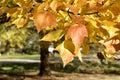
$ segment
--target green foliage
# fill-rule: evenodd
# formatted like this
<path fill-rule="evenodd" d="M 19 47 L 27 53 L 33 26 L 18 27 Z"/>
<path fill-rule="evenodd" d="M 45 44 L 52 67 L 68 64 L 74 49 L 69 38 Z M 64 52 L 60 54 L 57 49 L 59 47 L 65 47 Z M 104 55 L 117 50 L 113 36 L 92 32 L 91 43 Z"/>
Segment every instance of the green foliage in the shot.
<path fill-rule="evenodd" d="M 35 52 L 39 53 L 39 48 L 40 50 L 39 45 L 40 47 L 39 42 L 39 34 L 35 32 L 37 32 L 33 25 L 33 23 L 34 22 L 30 21 L 27 26 L 21 29 L 18 29 L 15 25 L 11 25 L 9 22 L 4 24 L 0 24 L 1 25 L 0 28 L 0 37 L 1 47 L 0 45 L 1 49 L 0 47 L 1 52 L 5 52 L 6 45 L 7 45 L 5 41 L 8 40 L 10 47 L 9 47 L 10 49 L 8 50 L 15 49 L 15 51 L 18 50 L 18 52 L 25 53 L 29 53 L 27 54 L 31 53 L 30 54 Z M 21 48 L 21 52 L 20 50 Z"/>

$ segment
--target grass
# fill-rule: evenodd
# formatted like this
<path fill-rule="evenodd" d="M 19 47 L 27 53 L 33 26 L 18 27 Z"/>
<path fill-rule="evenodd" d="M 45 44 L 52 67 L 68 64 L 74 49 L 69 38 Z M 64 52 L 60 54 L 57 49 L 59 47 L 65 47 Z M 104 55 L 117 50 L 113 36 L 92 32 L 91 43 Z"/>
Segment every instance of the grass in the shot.
<path fill-rule="evenodd" d="M 63 73 L 80 73 L 87 74 L 85 73 L 90 74 L 98 74 L 96 73 L 101 74 L 115 74 L 119 75 L 120 73 L 120 64 L 112 64 L 114 63 L 108 64 L 104 64 L 102 65 L 96 62 L 86 62 L 82 63 L 78 62 L 73 62 L 69 63 L 66 67 L 65 65 L 64 69 L 62 63 L 53 63 L 55 64 L 51 63 L 50 65 L 51 71 Z M 12 64 L 1 64 L 0 67 L 0 73 L 3 74 L 3 73 L 6 74 L 22 74 L 26 72 L 39 72 L 40 64 L 38 63 L 16 63 Z"/>
<path fill-rule="evenodd" d="M 41 64 L 37 63 L 32 64 L 34 63 L 7 63 L 5 64 L 0 64 L 0 74 L 21 74 L 25 72 L 32 71 L 39 71 L 39 65 Z M 36 59 L 40 58 L 40 55 L 38 54 L 30 54 L 32 55 L 24 54 L 16 54 L 15 53 L 8 55 L 4 55 L 0 56 L 0 60 L 3 59 Z"/>
<path fill-rule="evenodd" d="M 71 73 L 71 72 L 78 73 L 89 73 L 87 74 L 99 73 L 114 74 L 120 74 L 120 65 L 118 62 L 117 64 L 113 62 L 114 63 L 105 64 L 101 64 L 97 62 L 93 61 L 88 61 L 81 63 L 79 61 L 75 61 L 75 60 L 71 62 L 63 68 L 63 66 L 62 62 L 58 63 L 57 62 L 55 63 L 51 63 L 50 66 L 52 71 L 62 72 Z M 22 73 L 28 71 L 39 71 L 40 64 L 38 63 L 25 63 L 27 64 L 23 63 L 14 63 L 9 64 L 0 64 L 0 73 L 13 73 L 11 74 L 18 73 Z M 31 55 L 23 54 L 25 55 L 17 54 L 14 54 L 10 55 L 4 55 L 0 56 L 0 59 L 33 59 L 38 58 L 41 56 L 38 54 Z"/>
<path fill-rule="evenodd" d="M 13 53 L 15 54 L 5 55 L 0 56 L 0 59 L 31 59 L 40 58 L 40 55 L 38 54 L 34 54 L 30 55 L 26 54 L 17 54 Z"/>
<path fill-rule="evenodd" d="M 13 74 L 17 75 L 24 74 L 26 72 L 35 72 L 39 71 L 39 68 L 40 64 L 36 63 L 32 64 L 26 63 L 28 64 L 22 63 L 23 64 L 18 63 L 20 64 L 16 63 L 14 64 L 4 64 L 0 65 L 0 74 L 8 74 L 12 75 Z"/>
<path fill-rule="evenodd" d="M 97 74 L 95 73 L 102 74 L 120 74 L 120 64 L 111 63 L 107 64 L 101 64 L 97 62 L 91 61 L 86 61 L 82 63 L 81 64 L 78 60 L 78 63 L 77 61 L 73 61 L 67 65 L 63 68 L 63 67 L 61 63 L 51 64 L 51 69 L 55 71 L 63 72 L 70 73 L 81 73 L 85 74 L 83 73 L 87 74 L 85 73 L 90 74 Z"/>

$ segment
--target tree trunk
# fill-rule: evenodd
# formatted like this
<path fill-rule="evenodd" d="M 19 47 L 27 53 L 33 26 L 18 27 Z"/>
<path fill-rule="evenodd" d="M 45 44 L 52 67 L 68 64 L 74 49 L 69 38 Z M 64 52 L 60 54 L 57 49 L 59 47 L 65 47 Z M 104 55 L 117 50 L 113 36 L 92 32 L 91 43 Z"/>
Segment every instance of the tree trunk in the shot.
<path fill-rule="evenodd" d="M 40 55 L 41 53 L 40 61 L 41 59 L 40 71 L 39 75 L 42 76 L 47 76 L 51 74 L 49 64 L 48 57 L 49 59 L 49 54 L 48 50 L 49 44 L 45 42 L 46 43 L 42 42 L 41 47 Z"/>

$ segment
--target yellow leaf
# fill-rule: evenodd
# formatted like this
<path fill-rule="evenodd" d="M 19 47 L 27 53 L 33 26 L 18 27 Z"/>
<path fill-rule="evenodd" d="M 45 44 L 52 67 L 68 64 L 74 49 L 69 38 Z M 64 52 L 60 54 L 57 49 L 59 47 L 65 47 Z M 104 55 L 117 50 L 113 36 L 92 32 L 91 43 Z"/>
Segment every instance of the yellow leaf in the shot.
<path fill-rule="evenodd" d="M 99 26 L 97 26 L 97 24 L 96 20 L 94 20 L 93 16 L 90 16 L 86 17 L 87 21 L 93 26 L 96 28 L 99 28 Z M 91 18 L 90 19 L 90 17 L 91 17 Z M 92 20 L 92 18 L 93 18 L 93 19 Z"/>
<path fill-rule="evenodd" d="M 11 23 L 14 24 L 19 28 L 24 27 L 24 26 L 28 21 L 28 19 L 22 18 L 18 18 Z"/>
<path fill-rule="evenodd" d="M 118 15 L 120 12 L 120 8 L 119 10 L 120 6 L 120 1 L 116 1 L 113 3 L 114 4 L 110 6 L 110 9 L 113 14 L 114 12 L 114 15 Z"/>
<path fill-rule="evenodd" d="M 103 36 L 99 36 L 103 38 L 105 35 L 105 37 L 109 37 L 109 34 L 107 30 L 101 27 L 99 28 L 100 32 L 100 34 Z"/>
<path fill-rule="evenodd" d="M 86 40 L 85 40 L 82 45 L 82 50 L 83 54 L 88 54 L 90 47 L 89 49 L 89 44 L 86 43 Z"/>
<path fill-rule="evenodd" d="M 67 16 L 68 18 L 68 13 L 61 10 L 59 12 L 61 16 L 65 19 Z"/>
<path fill-rule="evenodd" d="M 111 21 L 104 20 L 103 22 L 104 26 L 102 26 L 103 28 L 107 30 L 110 36 L 110 38 L 114 37 L 115 36 L 119 33 L 116 33 L 120 30 L 114 26 L 117 24 Z"/>
<path fill-rule="evenodd" d="M 20 6 L 21 7 L 25 4 L 24 0 L 14 0 L 16 4 Z"/>
<path fill-rule="evenodd" d="M 9 8 L 7 7 L 0 7 L 0 15 L 1 15 L 9 10 Z"/>
<path fill-rule="evenodd" d="M 63 30 L 55 30 L 57 31 L 53 31 L 45 35 L 41 40 L 44 41 L 57 41 L 62 38 L 64 34 Z"/>
<path fill-rule="evenodd" d="M 76 56 L 77 56 L 81 62 L 83 62 L 82 58 L 82 54 L 81 53 L 80 48 L 75 48 L 75 53 L 74 51 L 75 55 Z"/>
<path fill-rule="evenodd" d="M 65 8 L 65 7 L 62 2 L 61 2 L 57 0 L 53 0 L 50 5 L 51 9 L 56 12 L 57 11 L 61 9 L 61 8 Z"/>
<path fill-rule="evenodd" d="M 57 50 L 60 52 L 60 56 L 61 56 L 63 63 L 63 67 L 65 67 L 68 63 L 72 61 L 74 56 L 68 49 L 64 48 L 64 41 L 63 43 L 59 45 L 56 49 Z"/>
<path fill-rule="evenodd" d="M 75 47 L 71 40 L 65 40 L 64 43 L 64 47 L 70 51 L 72 53 L 74 53 Z"/>
<path fill-rule="evenodd" d="M 101 21 L 105 20 L 109 20 L 113 21 L 113 20 L 115 17 L 113 13 L 109 10 L 108 9 L 105 13 L 101 14 L 100 20 L 103 20 Z"/>

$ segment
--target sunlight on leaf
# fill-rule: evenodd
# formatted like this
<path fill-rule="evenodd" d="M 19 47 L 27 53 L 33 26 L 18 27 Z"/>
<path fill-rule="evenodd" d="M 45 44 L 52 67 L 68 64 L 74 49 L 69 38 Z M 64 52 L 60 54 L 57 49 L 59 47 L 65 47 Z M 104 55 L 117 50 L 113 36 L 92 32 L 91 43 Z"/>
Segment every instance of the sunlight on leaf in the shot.
<path fill-rule="evenodd" d="M 64 41 L 63 43 L 56 47 L 56 51 L 57 49 L 60 53 L 60 55 L 62 59 L 63 63 L 63 67 L 65 67 L 68 63 L 72 61 L 74 56 L 68 49 L 64 48 Z"/>
<path fill-rule="evenodd" d="M 107 41 L 102 44 L 104 44 L 106 48 L 106 52 L 110 54 L 115 53 L 115 52 L 120 50 L 120 40 L 118 39 L 114 39 L 114 38 L 111 40 Z"/>
<path fill-rule="evenodd" d="M 111 54 L 115 52 L 115 50 L 112 44 L 112 40 L 105 42 L 104 44 L 106 48 L 106 52 L 110 53 Z"/>
<path fill-rule="evenodd" d="M 87 30 L 85 26 L 86 25 L 81 25 L 83 24 L 79 25 L 74 25 L 69 28 L 67 34 L 72 40 L 72 41 L 75 46 L 76 47 L 80 47 L 83 42 L 85 36 L 86 38 L 88 35 Z"/>
<path fill-rule="evenodd" d="M 82 54 L 81 53 L 80 48 L 75 48 L 75 53 L 74 51 L 75 55 L 76 56 L 77 56 L 81 62 L 83 62 L 82 58 Z"/>
<path fill-rule="evenodd" d="M 116 32 L 120 30 L 117 28 L 115 28 L 116 23 L 112 22 L 113 21 L 108 21 L 104 20 L 104 22 L 103 20 L 104 26 L 102 26 L 103 28 L 107 30 L 110 36 L 110 38 L 111 38 L 117 35 L 118 33 Z"/>
<path fill-rule="evenodd" d="M 76 15 L 77 15 L 79 10 L 75 7 L 71 5 L 67 4 L 65 4 L 66 8 L 68 8 Z"/>
<path fill-rule="evenodd" d="M 21 7 L 25 4 L 24 0 L 14 0 L 17 5 L 19 5 L 19 7 Z"/>
<path fill-rule="evenodd" d="M 54 13 L 45 11 L 41 12 L 37 12 L 34 16 L 34 23 L 37 30 L 39 32 L 43 29 L 47 27 L 48 26 L 55 26 L 56 22 L 56 18 Z"/>
<path fill-rule="evenodd" d="M 53 0 L 50 5 L 50 6 L 53 11 L 57 11 L 63 8 L 65 8 L 65 7 L 62 3 L 62 2 L 55 0 Z"/>
<path fill-rule="evenodd" d="M 58 30 L 50 32 L 44 36 L 41 40 L 46 41 L 56 41 L 60 40 L 63 36 L 64 35 L 63 30 Z"/>
<path fill-rule="evenodd" d="M 11 23 L 14 24 L 18 27 L 16 28 L 19 28 L 23 27 L 27 24 L 28 20 L 29 19 L 22 18 L 18 18 Z"/>

